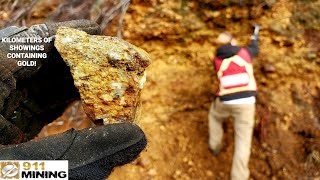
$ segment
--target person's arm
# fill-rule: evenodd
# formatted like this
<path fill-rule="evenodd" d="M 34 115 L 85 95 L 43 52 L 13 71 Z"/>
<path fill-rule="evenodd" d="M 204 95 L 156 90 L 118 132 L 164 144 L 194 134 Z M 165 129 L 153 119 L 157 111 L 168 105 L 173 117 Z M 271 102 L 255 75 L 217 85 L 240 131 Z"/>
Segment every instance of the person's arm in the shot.
<path fill-rule="evenodd" d="M 252 38 L 251 36 L 251 40 L 250 44 L 245 48 L 249 51 L 251 57 L 253 58 L 254 57 L 258 55 L 259 51 L 258 42 L 258 38 L 253 36 Z"/>

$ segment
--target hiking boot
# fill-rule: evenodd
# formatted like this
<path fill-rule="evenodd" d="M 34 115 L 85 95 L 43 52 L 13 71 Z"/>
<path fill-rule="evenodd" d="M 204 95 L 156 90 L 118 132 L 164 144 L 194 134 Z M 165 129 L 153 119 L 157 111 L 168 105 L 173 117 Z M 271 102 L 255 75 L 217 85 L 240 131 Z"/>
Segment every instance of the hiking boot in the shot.
<path fill-rule="evenodd" d="M 30 141 L 22 144 L 5 146 L 0 146 L 0 160 L 69 160 L 69 179 L 83 179 L 98 180 L 103 179 L 109 175 L 114 167 L 122 165 L 133 161 L 146 146 L 147 142 L 146 138 L 142 130 L 136 125 L 129 123 L 120 123 L 104 126 L 98 126 L 77 131 L 73 129 L 69 130 L 64 133 L 47 137 L 42 139 Z"/>
<path fill-rule="evenodd" d="M 212 148 L 209 146 L 208 148 L 211 154 L 215 156 L 218 156 L 220 154 L 222 147 L 222 146 L 220 143 L 219 146 L 218 144 L 216 148 Z"/>

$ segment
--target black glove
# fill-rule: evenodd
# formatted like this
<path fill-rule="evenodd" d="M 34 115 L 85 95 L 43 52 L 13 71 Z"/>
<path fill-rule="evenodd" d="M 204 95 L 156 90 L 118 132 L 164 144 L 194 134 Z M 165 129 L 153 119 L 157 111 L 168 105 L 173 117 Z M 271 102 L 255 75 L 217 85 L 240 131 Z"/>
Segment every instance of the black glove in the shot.
<path fill-rule="evenodd" d="M 112 171 L 113 167 L 123 165 L 134 160 L 146 146 L 147 142 L 144 134 L 139 127 L 130 123 L 121 123 L 119 124 L 113 124 L 105 126 L 97 126 L 93 128 L 87 128 L 82 130 L 76 131 L 72 129 L 64 133 L 44 138 L 39 141 L 28 141 L 30 142 L 20 144 L 0 147 L 0 160 L 69 160 L 69 179 L 88 180 L 98 180 L 106 178 Z"/>
<path fill-rule="evenodd" d="M 22 140 L 28 140 L 33 138 L 40 131 L 43 126 L 60 116 L 68 104 L 75 100 L 80 99 L 80 95 L 74 85 L 70 70 L 66 65 L 57 51 L 54 47 L 54 41 L 48 44 L 42 43 L 45 47 L 45 51 L 49 57 L 42 59 L 12 59 L 7 57 L 8 53 L 17 52 L 22 51 L 10 51 L 10 45 L 13 43 L 6 43 L 2 41 L 0 43 L 0 114 L 4 117 L 0 117 L 0 144 L 6 144 L 17 143 Z M 58 26 L 66 26 L 80 29 L 92 34 L 100 34 L 100 28 L 96 23 L 86 20 L 80 20 L 51 24 L 43 24 L 31 26 L 30 28 L 24 28 L 10 27 L 0 31 L 1 39 L 5 38 L 20 37 L 53 37 L 57 30 Z M 36 66 L 26 67 L 18 66 L 18 61 L 26 61 L 24 62 L 36 61 Z M 4 119 L 5 119 L 15 126 L 9 125 Z M 18 127 L 22 132 L 19 132 L 14 126 Z M 5 134 L 13 134 L 9 137 Z"/>
<path fill-rule="evenodd" d="M 37 62 L 35 67 L 19 67 L 17 64 L 18 60 L 30 61 L 30 59 L 10 59 L 6 57 L 10 51 L 9 47 L 10 43 L 0 43 L 0 144 L 8 146 L 0 146 L 0 160 L 69 160 L 69 165 L 70 179 L 102 179 L 109 175 L 113 167 L 125 164 L 135 159 L 145 147 L 147 142 L 144 134 L 139 127 L 130 123 L 124 123 L 105 126 L 99 126 L 78 131 L 74 130 L 70 130 L 62 134 L 52 136 L 36 141 L 23 142 L 32 139 L 41 129 L 46 124 L 60 116 L 69 103 L 80 98 L 78 91 L 74 85 L 70 70 L 60 57 L 52 42 L 48 44 L 44 44 L 48 58 L 42 59 L 31 59 Z M 56 31 L 59 26 L 67 26 L 83 30 L 90 34 L 99 34 L 100 30 L 99 26 L 93 22 L 85 20 L 80 20 L 53 24 L 44 24 L 31 26 L 30 28 L 23 28 L 11 27 L 0 31 L 0 38 L 7 37 L 53 37 Z M 17 145 L 8 145 L 6 144 L 21 143 Z"/>

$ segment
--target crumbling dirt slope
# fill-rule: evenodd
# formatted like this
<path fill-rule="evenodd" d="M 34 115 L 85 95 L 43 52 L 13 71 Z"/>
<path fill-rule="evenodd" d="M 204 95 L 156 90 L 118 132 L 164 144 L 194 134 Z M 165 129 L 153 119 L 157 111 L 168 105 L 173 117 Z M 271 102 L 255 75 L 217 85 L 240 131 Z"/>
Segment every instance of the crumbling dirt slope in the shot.
<path fill-rule="evenodd" d="M 217 34 L 223 31 L 227 30 L 236 35 L 240 44 L 245 46 L 252 32 L 251 24 L 257 23 L 264 27 L 260 34 L 260 53 L 254 62 L 256 78 L 259 84 L 259 94 L 257 99 L 256 126 L 250 162 L 251 179 L 315 179 L 320 178 L 320 119 L 320 100 L 319 27 L 316 22 L 310 25 L 310 17 L 306 17 L 308 23 L 299 23 L 294 19 L 301 10 L 297 9 L 299 2 L 283 0 L 267 6 L 256 4 L 247 8 L 243 8 L 236 3 L 227 8 L 218 3 L 215 10 L 203 0 L 206 8 L 201 7 L 201 3 L 189 2 L 188 7 L 181 11 L 179 2 L 160 1 L 156 3 L 140 1 L 133 2 L 125 19 L 125 39 L 143 48 L 152 55 L 153 63 L 148 69 L 148 79 L 142 95 L 143 108 L 140 125 L 147 135 L 149 142 L 147 149 L 135 163 L 116 169 L 109 179 L 223 179 L 228 179 L 231 165 L 233 150 L 233 137 L 232 120 L 228 120 L 225 125 L 225 135 L 223 152 L 217 157 L 212 156 L 208 150 L 207 114 L 217 84 L 211 61 L 216 48 L 214 41 Z M 319 2 L 314 2 L 313 6 L 319 6 Z M 252 12 L 249 18 L 248 11 Z"/>
<path fill-rule="evenodd" d="M 228 119 L 225 124 L 224 148 L 218 157 L 212 156 L 208 150 L 207 114 L 217 84 L 212 64 L 212 60 L 216 47 L 214 41 L 219 33 L 226 30 L 234 34 L 237 38 L 240 45 L 246 45 L 252 32 L 252 24 L 258 24 L 264 27 L 260 34 L 260 54 L 254 61 L 255 73 L 259 88 L 259 93 L 257 99 L 256 124 L 250 163 L 251 178 L 256 180 L 273 179 L 320 179 L 320 55 L 319 14 L 320 4 L 319 0 L 296 0 L 258 1 L 219 0 L 215 1 L 203 0 L 193 1 L 189 0 L 186 6 L 181 8 L 180 1 L 152 0 L 132 0 L 125 18 L 124 27 L 124 39 L 146 50 L 152 56 L 153 62 L 148 69 L 148 78 L 142 94 L 142 112 L 139 124 L 146 134 L 148 139 L 148 147 L 137 160 L 130 164 L 116 169 L 108 179 L 114 180 L 137 179 L 152 179 L 156 180 L 177 179 L 181 180 L 194 179 L 229 179 L 233 150 L 233 129 L 232 119 Z M 40 22 L 47 14 L 42 12 L 44 8 L 57 6 L 57 2 L 53 5 L 45 1 L 44 6 L 35 10 L 32 17 L 34 22 Z M 114 31 L 110 29 L 107 34 L 114 35 Z"/>

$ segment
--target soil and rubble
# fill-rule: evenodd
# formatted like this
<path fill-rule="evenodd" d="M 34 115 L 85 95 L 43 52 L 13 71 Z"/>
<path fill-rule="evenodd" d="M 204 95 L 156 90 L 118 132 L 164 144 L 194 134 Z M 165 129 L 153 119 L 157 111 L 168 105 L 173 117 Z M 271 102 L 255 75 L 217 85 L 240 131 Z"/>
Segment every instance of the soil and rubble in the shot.
<path fill-rule="evenodd" d="M 181 9 L 180 3 L 169 1 L 153 1 L 149 3 L 141 1 L 131 5 L 125 19 L 125 38 L 136 43 L 150 53 L 154 62 L 148 69 L 149 75 L 142 96 L 143 104 L 141 126 L 148 136 L 149 144 L 147 149 L 135 163 L 116 169 L 109 179 L 186 179 L 229 179 L 233 150 L 233 126 L 231 118 L 225 122 L 225 128 L 224 147 L 221 154 L 217 157 L 212 156 L 208 150 L 207 113 L 217 85 L 212 64 L 212 60 L 216 46 L 214 42 L 218 34 L 226 30 L 234 34 L 241 46 L 246 44 L 252 32 L 252 24 L 258 24 L 263 26 L 260 36 L 260 54 L 254 61 L 255 72 L 259 88 L 259 93 L 257 99 L 256 125 L 250 162 L 251 178 L 259 180 L 270 179 L 320 179 L 319 155 L 320 149 L 320 85 L 319 20 L 315 20 L 319 11 L 314 10 L 319 7 L 319 1 L 313 1 L 302 6 L 302 2 L 280 0 L 274 3 L 264 4 L 255 1 L 247 7 L 239 5 L 237 0 L 227 7 L 220 1 L 189 1 L 187 8 Z M 311 12 L 299 16 L 304 11 Z"/>
<path fill-rule="evenodd" d="M 260 36 L 260 54 L 254 61 L 255 73 L 259 89 L 259 93 L 257 99 L 256 124 L 250 163 L 251 179 L 263 180 L 272 179 L 320 179 L 320 57 L 320 29 L 319 12 L 320 4 L 319 0 L 303 0 L 255 1 L 221 0 L 213 1 L 205 0 L 193 1 L 183 0 L 183 5 L 178 1 L 152 0 L 132 0 L 124 20 L 123 33 L 124 39 L 146 50 L 154 61 L 148 68 L 148 77 L 141 95 L 142 101 L 142 112 L 139 124 L 146 134 L 148 139 L 148 147 L 135 162 L 115 169 L 109 178 L 113 180 L 138 179 L 152 179 L 156 180 L 171 179 L 187 180 L 192 179 L 229 179 L 233 150 L 233 128 L 232 119 L 228 119 L 225 124 L 224 146 L 221 153 L 218 157 L 212 156 L 208 150 L 207 114 L 217 83 L 212 64 L 212 60 L 216 47 L 214 43 L 215 39 L 220 32 L 227 30 L 235 35 L 240 45 L 246 45 L 252 32 L 252 24 L 258 24 L 263 26 Z M 38 8 L 34 13 L 34 22 L 41 21 L 37 17 L 43 18 L 47 15 Z M 50 5 L 50 1 L 45 1 L 43 7 L 50 7 L 53 11 L 57 4 Z M 109 28 L 107 34 L 115 35 L 116 29 Z M 7 17 L 5 13 L 0 13 L 1 17 Z"/>

